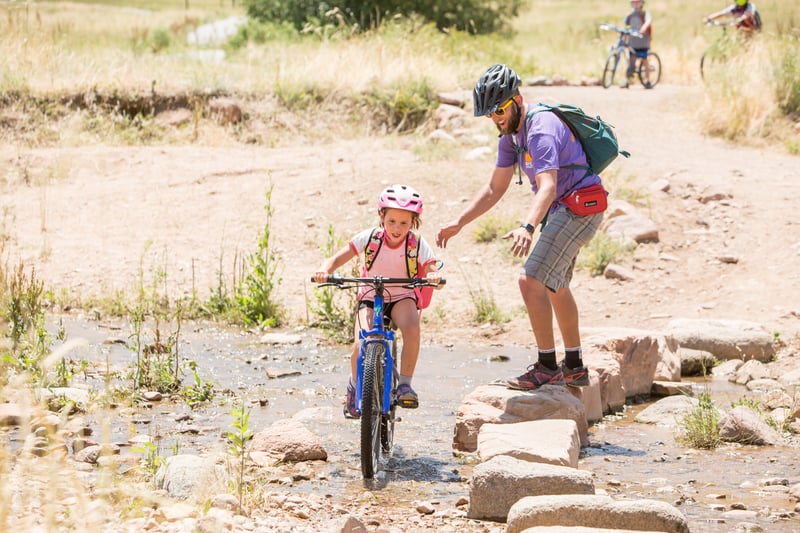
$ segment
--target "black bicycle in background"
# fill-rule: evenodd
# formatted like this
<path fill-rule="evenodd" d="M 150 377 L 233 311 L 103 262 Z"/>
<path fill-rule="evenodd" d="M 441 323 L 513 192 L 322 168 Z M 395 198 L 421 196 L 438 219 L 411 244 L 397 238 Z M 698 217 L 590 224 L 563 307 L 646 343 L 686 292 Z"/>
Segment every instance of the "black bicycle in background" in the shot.
<path fill-rule="evenodd" d="M 641 37 L 642 35 L 635 31 L 628 29 L 623 29 L 613 25 L 604 23 L 599 25 L 599 28 L 605 31 L 615 31 L 620 35 L 616 43 L 611 46 L 604 68 L 602 78 L 602 87 L 607 88 L 614 84 L 614 79 L 621 63 L 624 67 L 623 76 L 632 73 L 647 88 L 654 88 L 660 80 L 661 74 L 661 62 L 659 56 L 654 52 L 648 51 L 646 58 L 646 68 L 643 60 L 630 45 L 630 37 Z M 633 56 L 634 65 L 628 65 Z"/>

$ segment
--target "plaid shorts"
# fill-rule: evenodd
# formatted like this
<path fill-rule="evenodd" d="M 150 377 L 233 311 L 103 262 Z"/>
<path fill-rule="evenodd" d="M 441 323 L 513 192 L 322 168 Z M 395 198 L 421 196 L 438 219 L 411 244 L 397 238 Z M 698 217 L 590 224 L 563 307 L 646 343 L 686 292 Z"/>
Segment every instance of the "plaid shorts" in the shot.
<path fill-rule="evenodd" d="M 523 273 L 540 281 L 550 290 L 554 292 L 561 288 L 568 287 L 572 277 L 576 259 L 580 249 L 592 239 L 603 219 L 603 213 L 581 217 L 576 215 L 566 208 L 559 207 L 556 211 L 550 214 L 546 224 L 539 238 L 525 263 Z"/>

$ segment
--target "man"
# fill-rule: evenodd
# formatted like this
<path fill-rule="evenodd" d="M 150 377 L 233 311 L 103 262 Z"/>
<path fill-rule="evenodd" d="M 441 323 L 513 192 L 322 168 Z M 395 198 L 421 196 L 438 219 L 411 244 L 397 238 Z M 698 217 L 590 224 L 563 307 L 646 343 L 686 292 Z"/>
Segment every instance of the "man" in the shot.
<path fill-rule="evenodd" d="M 630 43 L 632 50 L 630 54 L 628 65 L 627 76 L 621 85 L 621 88 L 628 88 L 630 79 L 635 73 L 636 58 L 641 58 L 641 67 L 645 73 L 644 85 L 646 89 L 652 88 L 649 78 L 649 67 L 647 55 L 651 45 L 652 29 L 652 19 L 650 13 L 643 10 L 644 0 L 631 0 L 632 11 L 625 18 L 624 23 L 626 28 L 638 32 L 639 36 L 630 36 Z"/>
<path fill-rule="evenodd" d="M 520 79 L 512 69 L 501 63 L 489 68 L 476 83 L 473 94 L 475 116 L 486 116 L 492 120 L 500 133 L 496 166 L 487 184 L 482 187 L 458 218 L 440 228 L 436 238 L 437 246 L 444 247 L 466 225 L 491 209 L 506 192 L 516 171 L 526 173 L 534 194 L 530 207 L 520 227 L 505 234 L 502 238 L 510 241 L 512 255 L 519 257 L 528 256 L 519 280 L 519 285 L 538 347 L 538 360 L 522 375 L 507 382 L 511 389 L 532 390 L 546 384 L 589 385 L 588 372 L 582 361 L 578 308 L 569 287 L 579 249 L 591 240 L 602 220 L 602 213 L 580 217 L 569 211 L 561 201 L 573 191 L 600 182 L 599 176 L 586 171 L 586 158 L 580 143 L 565 124 L 552 112 L 538 112 L 526 119 L 527 106 L 519 90 Z M 552 314 L 556 316 L 566 354 L 559 366 L 556 356 Z M 531 253 L 534 230 L 546 220 L 539 238 Z M 563 168 L 567 165 L 583 165 L 583 168 Z"/>

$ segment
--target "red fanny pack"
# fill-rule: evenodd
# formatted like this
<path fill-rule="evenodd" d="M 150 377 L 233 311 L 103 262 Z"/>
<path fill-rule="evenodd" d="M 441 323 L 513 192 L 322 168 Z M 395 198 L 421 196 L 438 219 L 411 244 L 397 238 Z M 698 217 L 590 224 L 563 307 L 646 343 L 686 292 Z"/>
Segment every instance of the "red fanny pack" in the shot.
<path fill-rule="evenodd" d="M 603 212 L 607 209 L 607 193 L 601 184 L 596 184 L 574 191 L 563 199 L 562 203 L 575 214 L 579 216 L 586 216 Z"/>

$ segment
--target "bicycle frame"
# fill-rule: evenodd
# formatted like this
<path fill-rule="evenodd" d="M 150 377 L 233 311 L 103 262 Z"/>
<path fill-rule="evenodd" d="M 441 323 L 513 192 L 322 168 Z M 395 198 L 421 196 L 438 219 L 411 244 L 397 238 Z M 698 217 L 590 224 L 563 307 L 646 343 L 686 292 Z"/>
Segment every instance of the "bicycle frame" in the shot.
<path fill-rule="evenodd" d="M 385 351 L 383 396 L 381 406 L 381 414 L 388 414 L 392 404 L 391 393 L 392 378 L 394 371 L 395 355 L 392 351 L 392 345 L 395 338 L 395 332 L 391 329 L 386 329 L 384 321 L 384 305 L 385 301 L 383 284 L 379 283 L 380 287 L 376 287 L 376 292 L 374 300 L 373 317 L 371 329 L 360 329 L 359 334 L 360 345 L 356 368 L 357 372 L 355 388 L 356 392 L 356 410 L 361 413 L 363 390 L 364 358 L 368 345 L 374 343 L 380 343 L 384 345 Z"/>
<path fill-rule="evenodd" d="M 641 37 L 641 33 L 628 29 L 623 29 L 610 24 L 603 23 L 599 25 L 600 29 L 607 31 L 616 31 L 619 35 L 617 42 L 610 47 L 604 68 L 601 83 L 605 89 L 612 85 L 623 54 L 626 66 L 625 75 L 628 79 L 635 74 L 647 89 L 654 87 L 661 78 L 661 61 L 657 54 L 651 50 L 647 51 L 646 57 L 639 54 L 630 44 L 629 37 Z M 626 82 L 623 87 L 628 87 Z"/>

